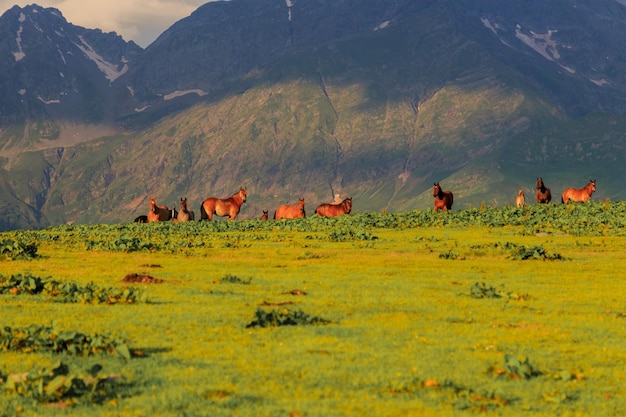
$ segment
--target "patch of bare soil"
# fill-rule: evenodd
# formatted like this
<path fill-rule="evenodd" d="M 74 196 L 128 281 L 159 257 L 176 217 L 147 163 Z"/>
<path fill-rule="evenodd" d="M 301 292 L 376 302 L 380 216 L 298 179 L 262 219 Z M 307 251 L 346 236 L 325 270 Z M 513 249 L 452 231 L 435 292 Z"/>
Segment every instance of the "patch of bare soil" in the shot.
<path fill-rule="evenodd" d="M 163 283 L 164 280 L 156 278 L 146 274 L 131 273 L 125 276 L 122 280 L 122 282 L 129 283 Z"/>

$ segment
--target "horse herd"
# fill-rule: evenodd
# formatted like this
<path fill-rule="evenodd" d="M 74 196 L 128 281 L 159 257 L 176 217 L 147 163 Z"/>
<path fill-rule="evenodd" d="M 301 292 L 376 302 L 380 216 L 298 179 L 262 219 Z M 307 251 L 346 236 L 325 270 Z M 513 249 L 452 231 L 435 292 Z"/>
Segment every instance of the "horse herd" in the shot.
<path fill-rule="evenodd" d="M 212 220 L 214 215 L 223 217 L 228 216 L 228 220 L 235 220 L 235 219 L 247 197 L 247 190 L 241 187 L 238 192 L 227 198 L 222 199 L 214 197 L 210 197 L 204 200 L 200 207 L 200 220 Z M 138 216 L 134 221 L 140 223 L 166 221 L 182 222 L 195 220 L 195 216 L 194 212 L 187 209 L 187 198 L 180 198 L 180 212 L 174 208 L 170 209 L 166 206 L 158 206 L 156 202 L 155 198 L 150 198 L 150 210 L 147 215 Z M 328 203 L 319 205 L 315 212 L 319 216 L 337 216 L 350 213 L 352 208 L 352 198 L 347 198 L 339 203 Z M 274 214 L 274 219 L 294 219 L 306 216 L 304 205 L 304 199 L 300 198 L 298 204 L 294 205 L 283 205 L 277 208 Z M 259 220 L 268 220 L 269 214 L 268 210 L 263 210 L 263 214 Z"/>
<path fill-rule="evenodd" d="M 592 194 L 596 189 L 596 180 L 590 180 L 586 186 L 580 189 L 572 188 L 568 188 L 562 192 L 561 203 L 566 204 L 571 201 L 576 202 L 586 202 L 590 199 Z M 434 207 L 435 211 L 441 210 L 446 211 L 451 209 L 453 202 L 453 193 L 449 191 L 443 191 L 438 183 L 434 183 L 433 191 L 434 203 Z M 552 198 L 550 188 L 546 187 L 541 177 L 537 178 L 536 187 L 535 199 L 538 204 L 549 204 Z M 515 199 L 515 207 L 521 207 L 526 206 L 524 190 L 520 189 Z"/>
<path fill-rule="evenodd" d="M 241 208 L 247 197 L 247 192 L 245 188 L 241 188 L 238 192 L 227 198 L 222 199 L 214 197 L 210 197 L 204 200 L 200 207 L 200 220 L 212 220 L 214 215 L 223 217 L 228 216 L 228 220 L 235 220 Z M 195 212 L 187 210 L 187 198 L 180 198 L 180 212 L 174 208 L 170 209 L 166 206 L 158 206 L 154 198 L 150 198 L 150 208 L 148 214 L 136 218 L 135 222 L 143 223 L 148 222 L 171 221 L 182 222 L 195 220 Z M 587 202 L 596 188 L 596 181 L 591 179 L 586 186 L 580 189 L 570 188 L 565 189 L 562 194 L 561 202 L 565 204 L 570 201 L 579 202 Z M 319 205 L 314 212 L 319 216 L 337 216 L 350 213 L 352 208 L 352 198 L 347 198 L 338 203 L 328 203 Z M 274 213 L 274 219 L 294 219 L 306 216 L 304 199 L 300 198 L 297 205 L 281 205 Z M 443 190 L 438 182 L 433 185 L 434 211 L 440 210 L 444 211 L 451 210 L 453 203 L 453 192 Z M 549 204 L 552 198 L 550 188 L 546 187 L 540 176 L 536 183 L 535 201 L 539 204 Z M 515 199 L 515 207 L 526 207 L 524 190 L 520 189 Z M 268 220 L 270 211 L 264 210 L 260 220 Z"/>

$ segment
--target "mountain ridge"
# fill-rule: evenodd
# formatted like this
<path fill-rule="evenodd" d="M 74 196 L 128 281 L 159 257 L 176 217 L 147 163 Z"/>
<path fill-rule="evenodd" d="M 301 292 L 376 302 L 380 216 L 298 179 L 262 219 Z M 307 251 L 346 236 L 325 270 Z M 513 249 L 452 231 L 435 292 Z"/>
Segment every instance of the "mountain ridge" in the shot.
<path fill-rule="evenodd" d="M 612 63 L 592 66 L 602 48 L 587 56 L 588 46 L 572 42 L 582 38 L 575 25 L 587 14 L 590 27 L 607 17 L 605 12 L 619 5 L 612 22 L 624 15 L 624 7 L 613 1 L 601 1 L 599 16 L 590 14 L 591 2 L 558 1 L 558 6 L 575 16 L 557 26 L 546 23 L 544 14 L 553 6 L 532 2 L 538 11 L 535 20 L 526 15 L 513 19 L 520 9 L 492 1 L 329 1 L 235 0 L 224 3 L 208 3 L 172 26 L 145 50 L 119 40 L 117 35 L 88 31 L 88 43 L 96 54 L 116 63 L 115 79 L 108 79 L 88 50 L 78 49 L 90 74 L 97 74 L 102 108 L 96 118 L 59 117 L 56 113 L 36 112 L 20 124 L 13 121 L 0 130 L 0 158 L 4 155 L 0 192 L 8 196 L 1 211 L 14 214 L 0 228 L 37 227 L 58 223 L 127 221 L 147 211 L 147 199 L 156 196 L 167 205 L 186 195 L 193 207 L 210 195 L 226 197 L 242 186 L 248 186 L 250 198 L 242 210 L 242 218 L 256 217 L 264 210 L 305 197 L 307 205 L 331 201 L 337 194 L 355 198 L 354 211 L 427 209 L 432 207 L 432 181 L 455 191 L 455 209 L 488 203 L 496 205 L 511 204 L 520 187 L 532 196 L 535 176 L 543 176 L 550 187 L 583 186 L 590 176 L 599 177 L 596 198 L 625 198 L 616 178 L 624 178 L 624 97 L 620 96 L 625 80 Z M 624 47 L 613 43 L 624 27 L 617 21 L 615 34 L 606 29 L 593 37 L 604 40 L 603 48 L 618 48 L 609 55 L 614 61 Z M 63 136 L 83 124 L 96 133 Z M 6 25 L 6 12 L 0 19 L 0 32 Z M 564 45 L 583 52 L 572 54 Z"/>

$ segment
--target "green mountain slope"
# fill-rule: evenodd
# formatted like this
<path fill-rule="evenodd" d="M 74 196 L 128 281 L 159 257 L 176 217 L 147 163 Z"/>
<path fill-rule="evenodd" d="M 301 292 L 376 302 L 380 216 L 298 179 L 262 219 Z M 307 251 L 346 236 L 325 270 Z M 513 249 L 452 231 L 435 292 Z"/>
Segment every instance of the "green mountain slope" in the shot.
<path fill-rule="evenodd" d="M 146 113 L 124 121 L 136 129 L 66 146 L 57 146 L 50 140 L 41 150 L 17 150 L 6 159 L 1 172 L 5 181 L 0 193 L 29 205 L 12 209 L 22 212 L 20 227 L 71 222 L 85 223 L 130 221 L 148 210 L 150 196 L 170 207 L 185 196 L 197 214 L 201 201 L 210 196 L 227 197 L 245 185 L 249 196 L 239 218 L 252 218 L 304 196 L 307 213 L 312 214 L 317 204 L 332 201 L 336 195 L 354 197 L 354 212 L 426 209 L 432 208 L 432 185 L 436 180 L 456 195 L 453 210 L 471 206 L 512 204 L 519 188 L 526 190 L 527 202 L 533 201 L 535 178 L 541 176 L 552 189 L 554 202 L 566 186 L 581 187 L 592 177 L 598 180 L 597 198 L 624 199 L 626 193 L 622 191 L 625 118 L 609 114 L 592 114 L 575 120 L 524 75 L 484 45 L 462 34 L 448 12 L 434 4 L 401 24 L 299 50 L 293 50 L 204 96 L 199 103 L 168 115 Z M 2 143 L 11 143 L 6 131 Z"/>

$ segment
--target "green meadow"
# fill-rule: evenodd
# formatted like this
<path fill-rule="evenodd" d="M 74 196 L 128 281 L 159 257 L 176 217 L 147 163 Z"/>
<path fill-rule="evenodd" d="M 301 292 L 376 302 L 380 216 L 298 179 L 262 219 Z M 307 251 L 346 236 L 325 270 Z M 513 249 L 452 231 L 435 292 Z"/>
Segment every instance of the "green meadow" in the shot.
<path fill-rule="evenodd" d="M 492 208 L 481 207 L 444 213 L 428 211 L 354 214 L 335 218 L 310 217 L 296 220 L 89 225 L 65 225 L 39 230 L 24 230 L 0 233 L 0 416 L 34 415 L 145 416 L 422 416 L 521 415 L 618 416 L 626 407 L 625 365 L 626 361 L 626 203 L 599 203 Z"/>

